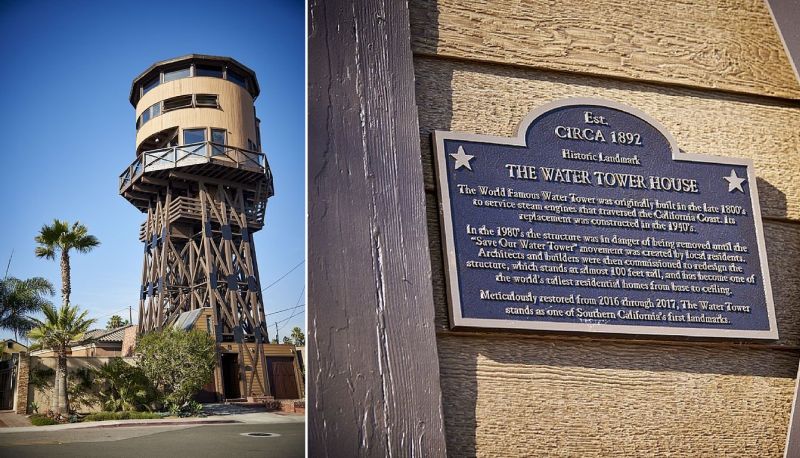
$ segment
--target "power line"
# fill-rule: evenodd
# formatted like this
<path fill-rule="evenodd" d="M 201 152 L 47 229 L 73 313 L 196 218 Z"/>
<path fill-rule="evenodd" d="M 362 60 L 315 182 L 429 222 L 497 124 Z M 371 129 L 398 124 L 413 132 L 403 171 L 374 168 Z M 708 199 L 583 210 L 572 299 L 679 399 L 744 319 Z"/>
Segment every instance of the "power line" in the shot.
<path fill-rule="evenodd" d="M 276 322 L 276 324 L 280 324 L 281 324 L 281 329 L 280 327 L 281 330 L 284 324 L 282 324 L 281 323 L 287 322 L 292 318 L 295 316 L 295 315 L 290 316 L 290 317 L 280 321 Z M 298 316 L 302 315 L 305 311 L 306 310 L 302 309 L 296 314 L 296 316 Z"/>
<path fill-rule="evenodd" d="M 300 300 L 302 299 L 304 291 L 305 291 L 305 285 L 304 285 L 299 296 L 298 297 L 297 302 L 294 308 L 297 309 L 300 305 Z M 293 312 L 291 316 L 290 316 L 284 320 L 283 321 L 282 319 L 283 323 L 280 328 L 281 330 L 285 324 L 295 316 L 298 314 Z M 278 325 L 276 321 L 276 329 Z M 279 330 L 276 330 L 276 336 L 278 331 Z M 303 310 L 305 309 L 300 309 Z"/>
<path fill-rule="evenodd" d="M 265 314 L 265 316 L 276 314 L 290 310 L 294 310 L 298 305 L 297 305 L 295 306 L 289 307 L 284 309 L 269 313 Z M 298 304 L 301 305 L 305 305 L 305 303 L 301 304 Z"/>
<path fill-rule="evenodd" d="M 112 312 L 105 315 L 102 315 L 95 318 L 95 320 L 99 320 L 99 319 L 111 316 L 129 309 L 129 307 L 127 306 L 123 308 Z"/>
<path fill-rule="evenodd" d="M 301 260 L 300 262 L 284 274 L 279 278 L 261 290 L 263 292 L 269 288 L 276 284 L 296 269 L 305 262 L 305 260 Z"/>

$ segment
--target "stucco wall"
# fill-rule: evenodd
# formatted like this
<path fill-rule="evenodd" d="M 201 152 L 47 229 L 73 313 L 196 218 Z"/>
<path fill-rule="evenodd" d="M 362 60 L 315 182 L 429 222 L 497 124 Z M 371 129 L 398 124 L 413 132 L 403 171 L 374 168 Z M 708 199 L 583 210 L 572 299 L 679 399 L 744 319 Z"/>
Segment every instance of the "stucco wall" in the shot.
<path fill-rule="evenodd" d="M 44 368 L 48 368 L 53 370 L 52 374 L 46 378 L 46 385 L 40 389 L 29 384 L 28 395 L 28 404 L 35 402 L 38 406 L 40 414 L 46 412 L 50 405 L 54 374 L 55 369 L 57 365 L 57 358 L 53 357 L 38 357 L 34 356 L 30 358 L 30 366 L 31 376 L 36 371 L 40 371 Z M 111 360 L 111 357 L 78 357 L 72 356 L 67 359 L 67 364 L 70 380 L 76 381 L 78 378 L 76 372 L 81 369 L 92 369 L 97 368 Z M 74 405 L 74 399 L 70 399 L 71 407 L 80 412 L 90 412 L 101 411 L 102 407 L 98 403 L 94 402 L 78 405 Z M 93 385 L 89 392 L 97 399 L 97 385 Z M 136 364 L 134 358 L 121 358 L 127 363 L 132 365 Z"/>

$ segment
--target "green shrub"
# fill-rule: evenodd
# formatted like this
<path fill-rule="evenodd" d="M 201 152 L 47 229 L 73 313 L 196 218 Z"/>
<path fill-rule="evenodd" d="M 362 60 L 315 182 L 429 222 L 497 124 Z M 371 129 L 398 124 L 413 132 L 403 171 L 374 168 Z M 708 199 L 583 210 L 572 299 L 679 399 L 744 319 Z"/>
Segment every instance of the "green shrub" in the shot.
<path fill-rule="evenodd" d="M 82 421 L 103 421 L 116 420 L 139 419 L 155 419 L 164 418 L 163 414 L 147 412 L 125 411 L 119 412 L 100 412 L 89 414 Z"/>
<path fill-rule="evenodd" d="M 31 415 L 30 420 L 32 425 L 36 426 L 55 425 L 60 423 L 57 421 L 44 415 Z"/>
<path fill-rule="evenodd" d="M 96 379 L 100 382 L 101 386 L 99 393 L 104 410 L 112 412 L 118 411 L 145 410 L 152 411 L 156 403 L 158 396 L 152 385 L 141 368 L 127 364 L 120 358 L 112 358 L 109 362 L 96 369 Z"/>
<path fill-rule="evenodd" d="M 180 410 L 207 383 L 211 380 L 216 358 L 215 341 L 207 334 L 198 330 L 186 331 L 167 328 L 160 331 L 149 332 L 141 336 L 137 342 L 136 347 L 138 364 L 146 376 L 154 385 L 167 408 Z"/>

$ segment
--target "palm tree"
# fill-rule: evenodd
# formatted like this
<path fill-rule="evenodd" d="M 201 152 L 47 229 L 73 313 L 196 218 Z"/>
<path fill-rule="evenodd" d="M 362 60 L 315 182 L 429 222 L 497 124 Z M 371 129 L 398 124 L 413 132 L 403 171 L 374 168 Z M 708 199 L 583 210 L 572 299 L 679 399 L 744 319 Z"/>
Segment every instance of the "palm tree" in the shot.
<path fill-rule="evenodd" d="M 86 253 L 101 243 L 95 236 L 88 234 L 88 228 L 76 221 L 71 227 L 67 221 L 55 219 L 52 225 L 43 225 L 35 239 L 39 245 L 35 250 L 36 256 L 54 260 L 57 253 L 60 253 L 60 258 L 62 282 L 62 305 L 66 306 L 69 302 L 71 290 L 70 269 L 70 259 L 69 252 L 73 249 L 81 253 Z"/>
<path fill-rule="evenodd" d="M 53 285 L 47 280 L 40 277 L 35 277 L 24 280 L 11 277 L 0 280 L 0 329 L 13 330 L 15 341 L 20 335 L 24 337 L 34 325 L 34 321 L 29 315 L 40 311 L 44 306 L 53 306 L 44 296 L 54 294 Z"/>
<path fill-rule="evenodd" d="M 115 329 L 120 327 L 129 325 L 128 320 L 124 320 L 121 316 L 117 315 L 113 315 L 107 322 L 106 329 Z"/>
<path fill-rule="evenodd" d="M 69 414 L 69 401 L 67 395 L 67 350 L 70 343 L 81 339 L 96 320 L 86 318 L 88 311 L 84 311 L 79 314 L 79 307 L 65 304 L 58 309 L 50 305 L 41 308 L 45 316 L 44 322 L 34 318 L 36 325 L 28 334 L 35 343 L 36 347 L 50 348 L 57 353 L 58 361 L 55 377 L 54 392 L 51 401 L 51 410 L 57 414 Z"/>

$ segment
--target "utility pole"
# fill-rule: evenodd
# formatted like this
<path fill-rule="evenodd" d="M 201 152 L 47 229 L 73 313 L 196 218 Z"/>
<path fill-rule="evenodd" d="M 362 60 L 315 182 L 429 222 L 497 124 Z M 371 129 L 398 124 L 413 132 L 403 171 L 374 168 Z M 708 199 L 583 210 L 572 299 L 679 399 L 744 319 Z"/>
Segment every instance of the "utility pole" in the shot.
<path fill-rule="evenodd" d="M 14 250 L 12 247 L 12 251 L 7 264 L 7 269 L 6 267 L 4 278 L 8 278 L 8 273 L 12 259 L 13 259 Z"/>
<path fill-rule="evenodd" d="M 129 324 L 133 324 L 132 317 L 132 307 L 133 306 L 129 305 Z"/>
<path fill-rule="evenodd" d="M 277 322 L 275 323 L 276 329 L 276 343 L 279 344 L 280 342 L 279 336 L 278 333 L 278 324 Z"/>

